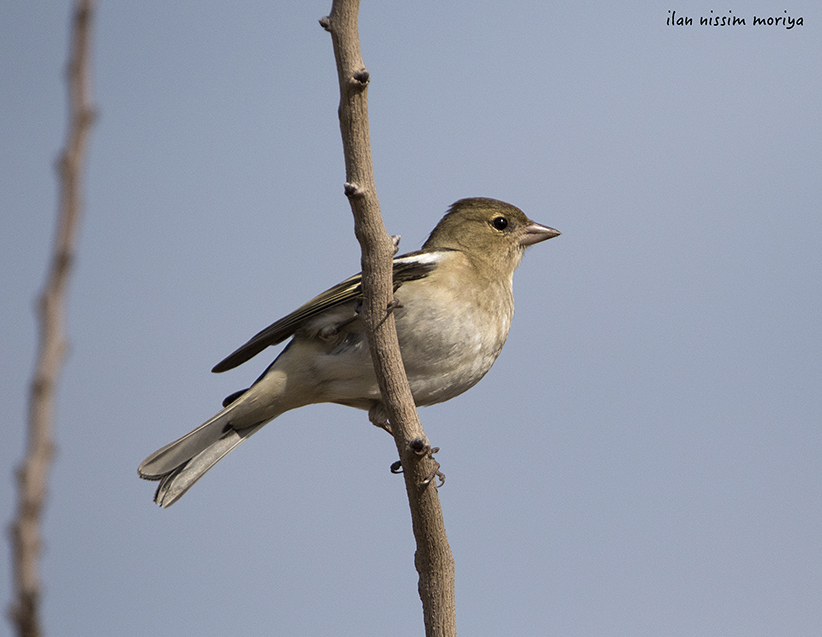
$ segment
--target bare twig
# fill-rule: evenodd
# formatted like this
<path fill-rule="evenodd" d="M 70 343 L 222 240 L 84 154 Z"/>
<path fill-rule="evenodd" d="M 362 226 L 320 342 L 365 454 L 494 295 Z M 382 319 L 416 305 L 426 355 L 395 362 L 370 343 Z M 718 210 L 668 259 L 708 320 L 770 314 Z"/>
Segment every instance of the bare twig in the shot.
<path fill-rule="evenodd" d="M 10 617 L 20 637 L 39 637 L 42 633 L 39 615 L 40 591 L 39 562 L 41 543 L 40 524 L 54 448 L 53 431 L 55 387 L 65 354 L 64 314 L 66 289 L 74 255 L 78 227 L 82 209 L 81 184 L 89 130 L 94 117 L 90 93 L 90 55 L 94 0 L 77 0 L 73 13 L 70 61 L 67 69 L 69 96 L 69 121 L 67 143 L 59 159 L 60 195 L 57 230 L 51 264 L 38 306 L 40 326 L 39 349 L 30 391 L 27 450 L 17 472 L 18 486 L 18 511 L 11 529 L 13 548 L 15 598 L 10 609 Z"/>
<path fill-rule="evenodd" d="M 383 224 L 373 177 L 367 107 L 367 89 L 370 77 L 361 57 L 358 30 L 358 0 L 334 0 L 330 15 L 319 22 L 331 33 L 338 72 L 341 97 L 339 113 L 345 158 L 347 182 L 345 188 L 355 219 L 355 233 L 361 245 L 364 299 L 361 315 L 367 331 L 371 354 L 403 469 L 417 547 L 415 558 L 427 636 L 456 636 L 454 590 L 454 562 L 447 539 L 438 494 L 429 477 L 436 472 L 434 461 L 430 458 L 428 441 L 417 414 L 400 355 L 393 313 L 387 312 L 393 299 L 392 263 L 395 247 Z"/>

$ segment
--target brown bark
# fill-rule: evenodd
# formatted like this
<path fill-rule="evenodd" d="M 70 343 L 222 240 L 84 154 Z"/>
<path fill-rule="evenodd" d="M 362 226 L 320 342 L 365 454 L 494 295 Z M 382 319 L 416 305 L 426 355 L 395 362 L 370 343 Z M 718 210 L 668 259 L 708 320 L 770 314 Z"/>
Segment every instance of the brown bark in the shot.
<path fill-rule="evenodd" d="M 94 0 L 77 0 L 72 18 L 72 39 L 68 71 L 69 117 L 67 143 L 58 161 L 60 195 L 55 243 L 46 282 L 38 302 L 39 324 L 39 348 L 30 390 L 27 445 L 24 457 L 17 471 L 18 493 L 17 514 L 11 528 L 15 595 L 9 614 L 20 637 L 38 637 L 43 633 L 39 615 L 41 592 L 40 580 L 41 522 L 54 450 L 53 433 L 56 385 L 61 370 L 66 348 L 64 321 L 67 285 L 74 258 L 77 234 L 82 210 L 81 184 L 89 132 L 94 116 L 91 100 L 90 77 L 90 53 Z"/>
<path fill-rule="evenodd" d="M 402 363 L 393 316 L 388 309 L 393 299 L 392 274 L 393 243 L 383 224 L 374 182 L 368 121 L 367 96 L 369 77 L 362 60 L 358 32 L 358 0 L 334 0 L 330 15 L 319 22 L 331 33 L 338 72 L 341 98 L 339 114 L 345 159 L 347 182 L 345 188 L 355 220 L 355 233 L 361 245 L 364 299 L 361 315 L 367 330 L 372 358 L 403 469 L 417 547 L 415 563 L 419 576 L 419 591 L 423 607 L 426 636 L 456 636 L 454 589 L 454 562 L 447 539 L 435 481 L 428 480 L 437 465 L 428 455 L 428 441 L 419 420 Z"/>

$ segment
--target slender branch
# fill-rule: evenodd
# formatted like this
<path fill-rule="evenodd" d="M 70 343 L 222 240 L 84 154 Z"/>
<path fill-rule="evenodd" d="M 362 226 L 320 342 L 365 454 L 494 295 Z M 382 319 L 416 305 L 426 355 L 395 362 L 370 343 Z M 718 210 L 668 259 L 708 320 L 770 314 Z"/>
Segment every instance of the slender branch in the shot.
<path fill-rule="evenodd" d="M 77 0 L 72 18 L 72 42 L 67 73 L 69 100 L 69 121 L 67 142 L 59 160 L 60 196 L 55 243 L 47 279 L 38 304 L 40 338 L 36 364 L 30 391 L 27 446 L 25 456 L 17 470 L 18 490 L 17 516 L 11 528 L 13 551 L 15 596 L 9 614 L 20 637 L 39 637 L 42 633 L 39 611 L 41 594 L 39 561 L 41 545 L 41 516 L 47 493 L 47 484 L 54 451 L 53 432 L 55 389 L 66 351 L 64 312 L 67 285 L 74 257 L 77 233 L 82 210 L 81 183 L 89 131 L 94 118 L 90 84 L 90 55 L 94 0 Z"/>
<path fill-rule="evenodd" d="M 345 159 L 347 184 L 345 189 L 355 220 L 355 234 L 361 246 L 364 298 L 361 316 L 367 331 L 371 355 L 403 468 L 417 548 L 415 558 L 427 636 L 456 636 L 454 589 L 454 562 L 447 539 L 438 495 L 433 481 L 426 481 L 435 469 L 434 461 L 418 451 L 429 449 L 428 441 L 419 420 L 401 359 L 393 314 L 387 310 L 393 299 L 392 272 L 393 243 L 385 229 L 380 212 L 373 176 L 367 106 L 367 88 L 370 79 L 361 56 L 358 31 L 358 0 L 334 0 L 330 15 L 319 22 L 331 33 L 338 72 L 341 98 L 339 114 Z"/>

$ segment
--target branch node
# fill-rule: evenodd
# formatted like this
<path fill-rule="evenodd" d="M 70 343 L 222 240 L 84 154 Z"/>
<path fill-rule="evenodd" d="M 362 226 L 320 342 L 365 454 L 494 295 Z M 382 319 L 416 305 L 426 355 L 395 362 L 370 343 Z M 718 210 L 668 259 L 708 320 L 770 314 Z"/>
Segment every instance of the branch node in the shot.
<path fill-rule="evenodd" d="M 345 195 L 349 198 L 359 198 L 365 196 L 366 192 L 359 184 L 351 182 L 346 182 L 344 185 L 344 191 Z"/>
<path fill-rule="evenodd" d="M 352 86 L 361 90 L 365 88 L 368 84 L 370 80 L 370 74 L 367 69 L 363 67 L 353 73 L 352 78 L 350 82 Z"/>
<path fill-rule="evenodd" d="M 398 460 L 391 464 L 390 469 L 391 473 L 394 474 L 399 474 L 403 473 L 403 470 L 402 465 L 400 460 Z"/>
<path fill-rule="evenodd" d="M 401 240 L 401 235 L 391 235 L 394 253 L 396 255 L 399 249 L 399 245 Z"/>
<path fill-rule="evenodd" d="M 330 18 L 329 16 L 325 16 L 321 18 L 320 17 L 319 22 L 320 26 L 325 30 L 329 32 L 331 31 L 331 23 Z"/>
<path fill-rule="evenodd" d="M 428 441 L 421 437 L 412 439 L 409 443 L 409 447 L 416 455 L 421 456 L 425 456 L 430 449 L 430 445 L 426 442 Z"/>
<path fill-rule="evenodd" d="M 93 125 L 99 119 L 99 112 L 96 108 L 90 107 L 85 107 L 78 115 L 78 126 L 79 126 L 85 129 Z"/>

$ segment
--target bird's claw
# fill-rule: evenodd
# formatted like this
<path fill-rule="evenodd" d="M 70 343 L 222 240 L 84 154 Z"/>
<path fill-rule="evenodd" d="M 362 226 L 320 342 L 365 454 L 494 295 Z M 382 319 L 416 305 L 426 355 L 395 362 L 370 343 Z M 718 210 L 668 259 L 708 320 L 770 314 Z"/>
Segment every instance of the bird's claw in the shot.
<path fill-rule="evenodd" d="M 431 447 L 427 441 L 421 438 L 417 438 L 411 441 L 410 446 L 416 455 L 429 458 L 434 464 L 434 466 L 426 479 L 421 482 L 420 486 L 426 487 L 433 482 L 435 478 L 439 478 L 439 482 L 436 486 L 438 488 L 443 486 L 445 482 L 445 476 L 440 470 L 441 464 L 433 458 L 434 454 L 440 451 L 440 447 Z"/>
<path fill-rule="evenodd" d="M 393 431 L 388 419 L 385 409 L 381 403 L 374 403 L 368 413 L 369 420 L 373 425 L 385 431 L 393 437 Z"/>
<path fill-rule="evenodd" d="M 445 482 L 445 476 L 440 470 L 441 464 L 434 459 L 434 454 L 440 451 L 439 447 L 431 447 L 427 440 L 423 436 L 410 441 L 409 447 L 419 458 L 430 458 L 434 466 L 429 474 L 419 485 L 425 488 L 437 478 L 438 480 L 437 488 L 442 487 Z M 370 410 L 369 414 L 372 424 L 384 430 L 393 436 L 393 432 L 389 423 L 383 414 L 381 405 L 376 405 Z M 401 460 L 397 460 L 389 466 L 392 474 L 400 474 L 404 472 Z"/>
<path fill-rule="evenodd" d="M 393 437 L 393 431 L 391 426 L 388 421 L 383 421 L 381 422 L 373 422 L 372 424 L 377 427 L 385 431 Z"/>
<path fill-rule="evenodd" d="M 426 487 L 436 478 L 439 480 L 435 487 L 439 488 L 445 484 L 445 474 L 440 471 L 441 464 L 433 458 L 433 454 L 440 450 L 438 448 L 433 448 L 428 457 L 433 461 L 434 466 L 426 479 L 421 482 L 421 486 Z"/>
<path fill-rule="evenodd" d="M 391 301 L 387 304 L 386 309 L 386 313 L 382 320 L 381 319 L 380 326 L 396 309 L 404 307 L 403 306 L 400 301 L 394 296 Z"/>
<path fill-rule="evenodd" d="M 426 487 L 437 477 L 439 481 L 436 485 L 437 489 L 441 488 L 445 482 L 445 474 L 439 471 L 440 465 L 437 461 L 434 461 L 435 465 L 434 469 L 430 474 L 425 480 L 421 482 L 421 486 Z"/>

